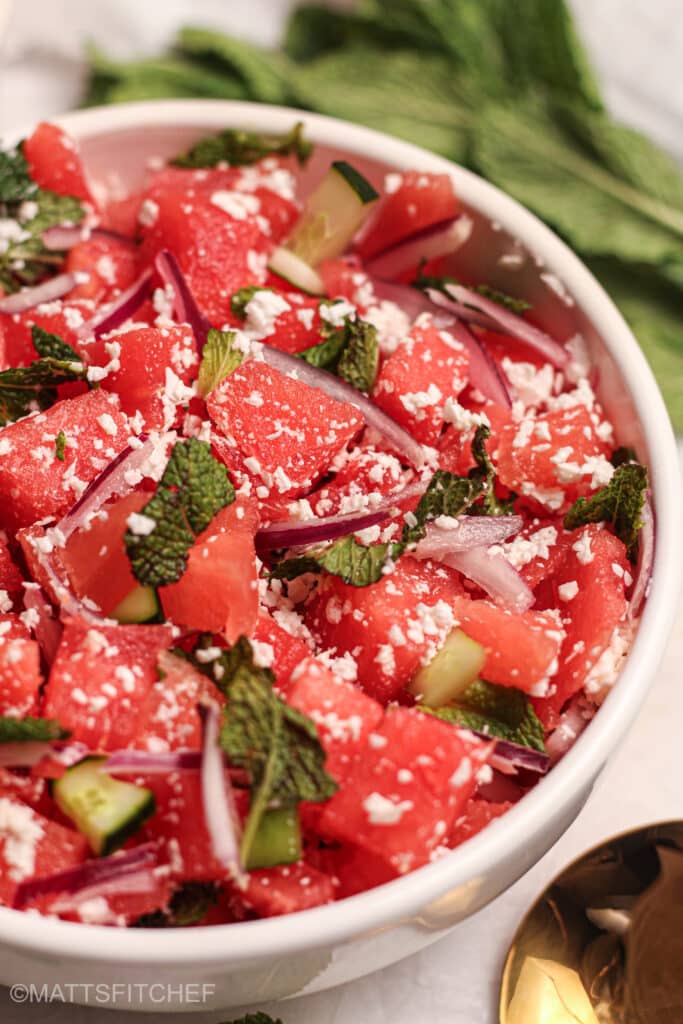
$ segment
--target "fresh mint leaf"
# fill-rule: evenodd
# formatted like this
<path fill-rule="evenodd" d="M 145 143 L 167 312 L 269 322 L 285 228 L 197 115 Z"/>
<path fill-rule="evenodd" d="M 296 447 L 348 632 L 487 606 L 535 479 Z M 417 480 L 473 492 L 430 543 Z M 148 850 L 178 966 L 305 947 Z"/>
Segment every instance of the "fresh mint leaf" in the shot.
<path fill-rule="evenodd" d="M 236 336 L 234 331 L 223 331 L 212 329 L 208 333 L 206 344 L 203 351 L 198 376 L 198 385 L 201 396 L 205 397 L 213 390 L 242 363 L 243 357 L 242 353 L 233 346 Z"/>
<path fill-rule="evenodd" d="M 530 700 L 526 694 L 516 688 L 498 685 L 482 680 L 477 680 L 468 687 L 454 703 L 437 709 L 420 707 L 421 710 L 450 723 L 488 734 L 545 753 L 545 733 L 543 725 L 537 716 Z"/>
<path fill-rule="evenodd" d="M 63 729 L 56 720 L 27 716 L 22 719 L 0 715 L 0 743 L 35 742 L 48 742 L 67 738 L 72 734 L 67 730 Z"/>
<path fill-rule="evenodd" d="M 181 55 L 217 73 L 222 72 L 230 82 L 237 81 L 243 88 L 245 97 L 269 103 L 287 105 L 295 98 L 291 84 L 292 66 L 281 53 L 265 50 L 242 39 L 237 39 L 212 30 L 198 27 L 181 28 L 177 41 L 177 48 Z"/>
<path fill-rule="evenodd" d="M 471 450 L 477 466 L 469 472 L 469 479 L 481 486 L 482 500 L 481 505 L 472 504 L 468 510 L 469 514 L 494 516 L 512 514 L 515 495 L 505 500 L 498 498 L 495 492 L 496 471 L 486 448 L 486 442 L 490 435 L 490 429 L 484 425 L 480 425 L 476 430 L 471 443 Z"/>
<path fill-rule="evenodd" d="M 250 165 L 267 156 L 280 155 L 294 155 L 301 166 L 309 159 L 313 146 L 303 135 L 303 124 L 299 121 L 285 136 L 269 136 L 236 129 L 226 129 L 218 134 L 205 137 L 192 146 L 188 151 L 175 157 L 171 162 L 175 166 L 185 168 L 203 168 L 214 167 L 222 163 L 232 166 Z"/>
<path fill-rule="evenodd" d="M 257 292 L 266 291 L 274 291 L 274 289 L 265 287 L 258 285 L 243 286 L 231 296 L 230 304 L 232 313 L 237 317 L 241 319 L 246 319 L 246 308 L 248 304 Z"/>
<path fill-rule="evenodd" d="M 86 379 L 86 369 L 77 352 L 65 343 L 56 335 L 51 335 L 34 325 L 32 332 L 34 344 L 38 351 L 55 354 L 47 354 L 25 367 L 10 368 L 0 373 L 0 427 L 19 419 L 33 411 L 47 409 L 57 401 L 57 385 L 67 382 Z"/>
<path fill-rule="evenodd" d="M 212 883 L 190 881 L 183 883 L 172 895 L 167 908 L 143 915 L 134 923 L 133 927 L 145 928 L 185 927 L 201 923 L 209 910 L 217 902 L 218 894 L 216 886 Z"/>
<path fill-rule="evenodd" d="M 146 586 L 156 587 L 168 585 L 180 579 L 186 568 L 189 551 L 199 534 L 205 530 L 219 511 L 234 501 L 235 491 L 224 466 L 212 457 L 210 444 L 191 438 L 176 442 L 154 496 L 141 510 L 143 516 L 154 521 L 154 528 L 148 533 L 134 533 L 129 529 L 123 537 L 133 573 L 138 581 Z"/>
<path fill-rule="evenodd" d="M 65 451 L 67 444 L 67 439 L 64 431 L 60 430 L 55 440 L 55 457 L 60 461 L 65 462 Z"/>
<path fill-rule="evenodd" d="M 40 234 L 49 227 L 68 223 L 77 224 L 83 219 L 85 212 L 78 200 L 34 187 L 24 198 L 0 203 L 0 217 L 16 224 L 6 248 L 0 254 L 0 284 L 8 294 L 25 285 L 32 284 L 60 267 L 64 259 L 63 253 L 47 250 Z M 7 194 L 20 195 L 23 187 L 20 181 L 6 181 Z"/>
<path fill-rule="evenodd" d="M 197 667 L 217 683 L 227 698 L 220 738 L 221 745 L 233 766 L 244 769 L 249 774 L 251 793 L 250 810 L 243 834 L 241 852 L 243 863 L 247 861 L 260 822 L 268 807 L 296 806 L 300 801 L 321 802 L 327 800 L 336 791 L 337 785 L 325 770 L 325 754 L 312 720 L 284 703 L 273 690 L 274 676 L 271 670 L 255 666 L 251 644 L 242 636 L 232 648 L 208 662 L 197 651 L 206 650 L 211 638 L 203 637 L 191 658 Z"/>
<path fill-rule="evenodd" d="M 573 504 L 564 517 L 564 525 L 566 529 L 573 530 L 590 523 L 606 522 L 612 526 L 617 537 L 624 543 L 630 558 L 634 559 L 637 552 L 638 533 L 642 525 L 641 516 L 648 484 L 647 470 L 637 462 L 629 462 L 621 465 L 616 469 L 610 482 L 589 498 L 580 498 Z"/>
<path fill-rule="evenodd" d="M 37 186 L 30 176 L 27 162 L 20 147 L 0 152 L 0 205 L 7 207 L 16 204 L 33 197 L 37 190 Z"/>
<path fill-rule="evenodd" d="M 369 393 L 374 385 L 379 365 L 379 351 L 376 328 L 356 315 L 345 317 L 342 325 L 337 327 L 327 320 L 322 312 L 322 342 L 299 353 L 300 357 L 311 364 L 334 373 L 362 392 Z"/>

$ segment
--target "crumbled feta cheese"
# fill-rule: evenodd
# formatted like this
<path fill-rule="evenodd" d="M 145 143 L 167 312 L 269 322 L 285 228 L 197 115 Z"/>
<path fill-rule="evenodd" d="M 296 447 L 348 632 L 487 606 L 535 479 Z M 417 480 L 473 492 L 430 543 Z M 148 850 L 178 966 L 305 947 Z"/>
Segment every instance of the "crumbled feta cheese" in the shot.
<path fill-rule="evenodd" d="M 413 809 L 413 802 L 409 800 L 395 802 L 377 792 L 372 792 L 363 802 L 363 806 L 367 813 L 369 823 L 375 825 L 389 826 L 398 823 L 406 812 Z"/>

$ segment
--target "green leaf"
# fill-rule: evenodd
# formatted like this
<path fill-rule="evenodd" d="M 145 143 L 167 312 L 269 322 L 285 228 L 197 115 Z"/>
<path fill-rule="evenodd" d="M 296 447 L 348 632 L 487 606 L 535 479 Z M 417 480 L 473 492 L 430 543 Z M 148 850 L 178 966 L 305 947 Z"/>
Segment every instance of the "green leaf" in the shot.
<path fill-rule="evenodd" d="M 622 540 L 631 559 L 635 558 L 637 550 L 638 533 L 642 525 L 641 516 L 648 484 L 648 476 L 646 468 L 635 462 L 627 462 L 617 467 L 610 482 L 589 498 L 580 498 L 573 504 L 564 517 L 564 525 L 566 529 L 573 530 L 589 523 L 605 522 L 612 526 L 617 537 Z"/>
<path fill-rule="evenodd" d="M 251 798 L 250 809 L 242 840 L 241 857 L 246 862 L 262 816 L 269 807 L 295 806 L 301 801 L 321 802 L 327 800 L 338 788 L 325 769 L 325 753 L 320 743 L 315 725 L 309 718 L 284 703 L 273 690 L 274 676 L 272 671 L 255 666 L 250 642 L 244 636 L 229 650 L 209 661 L 196 654 L 211 647 L 211 636 L 201 637 L 191 661 L 218 684 L 227 698 L 220 738 L 220 742 L 232 765 L 246 770 L 250 778 Z"/>
<path fill-rule="evenodd" d="M 32 333 L 34 344 L 38 351 L 55 354 L 47 354 L 25 367 L 11 368 L 0 372 L 0 427 L 16 420 L 33 411 L 48 409 L 57 399 L 57 385 L 71 381 L 86 379 L 86 369 L 77 352 L 58 337 L 33 326 Z"/>
<path fill-rule="evenodd" d="M 420 706 L 421 710 L 450 723 L 488 734 L 545 753 L 545 733 L 543 725 L 537 716 L 530 700 L 525 693 L 512 687 L 502 686 L 478 679 L 466 689 L 455 703 L 438 709 L 432 709 Z"/>
<path fill-rule="evenodd" d="M 232 346 L 236 337 L 235 331 L 223 331 L 212 329 L 208 333 L 206 344 L 203 351 L 198 376 L 198 385 L 200 394 L 205 397 L 213 390 L 242 363 L 243 354 Z"/>
<path fill-rule="evenodd" d="M 5 151 L 0 151 L 0 204 L 13 205 L 34 197 L 37 190 L 37 186 L 30 176 L 27 162 L 20 147 L 18 147 Z"/>
<path fill-rule="evenodd" d="M 60 430 L 55 440 L 55 457 L 60 461 L 65 462 L 65 451 L 67 444 L 67 439 L 64 431 Z"/>
<path fill-rule="evenodd" d="M 32 284 L 61 267 L 65 254 L 46 249 L 40 234 L 48 228 L 56 225 L 80 223 L 85 213 L 79 201 L 72 197 L 59 195 L 35 188 L 29 193 L 25 204 L 17 200 L 0 205 L 0 217 L 16 221 L 19 231 L 18 237 L 10 240 L 6 249 L 0 253 L 0 285 L 10 294 L 24 285 Z M 21 191 L 21 185 L 16 183 L 15 191 Z M 10 180 L 8 188 L 13 188 Z"/>
<path fill-rule="evenodd" d="M 22 719 L 5 716 L 0 716 L 0 743 L 35 742 L 46 742 L 68 738 L 72 734 L 54 720 L 27 716 Z"/>
<path fill-rule="evenodd" d="M 133 573 L 139 582 L 146 586 L 157 587 L 167 585 L 180 579 L 186 568 L 189 551 L 198 535 L 206 529 L 219 511 L 234 501 L 235 491 L 224 466 L 212 457 L 209 443 L 190 438 L 176 443 L 153 498 L 142 508 L 141 514 L 155 523 L 151 532 L 143 534 L 127 531 L 124 540 Z"/>
<path fill-rule="evenodd" d="M 477 429 L 471 443 L 472 454 L 478 467 L 470 471 L 469 478 L 474 481 L 481 484 L 482 492 L 482 502 L 480 506 L 473 504 L 469 509 L 469 514 L 480 514 L 492 516 L 512 514 L 515 495 L 505 501 L 496 497 L 495 488 L 496 472 L 486 447 L 486 442 L 490 435 L 490 429 L 484 425 L 480 425 Z"/>
<path fill-rule="evenodd" d="M 486 298 L 519 315 L 531 309 L 532 305 L 524 299 L 514 297 L 493 288 L 485 284 L 480 284 L 475 286 L 469 285 L 467 287 Z M 422 290 L 429 288 L 438 290 L 450 297 L 446 287 L 447 284 L 458 285 L 463 284 L 458 279 L 445 275 L 438 276 L 422 274 L 421 268 L 417 276 L 411 283 L 413 287 Z"/>
<path fill-rule="evenodd" d="M 217 902 L 218 894 L 216 886 L 212 883 L 190 881 L 182 884 L 172 895 L 167 908 L 143 915 L 135 922 L 131 927 L 146 928 L 185 927 L 201 923 L 209 910 Z"/>
<path fill-rule="evenodd" d="M 285 136 L 269 136 L 236 129 L 227 129 L 215 135 L 205 137 L 196 143 L 186 152 L 175 157 L 171 162 L 174 166 L 186 168 L 208 168 L 223 163 L 233 166 L 250 165 L 267 156 L 276 155 L 294 155 L 301 166 L 306 163 L 311 154 L 313 146 L 303 135 L 303 124 L 299 121 Z"/>
<path fill-rule="evenodd" d="M 299 356 L 311 364 L 334 373 L 362 392 L 369 393 L 374 385 L 379 365 L 379 351 L 376 328 L 371 324 L 359 318 L 357 314 L 346 316 L 342 325 L 336 328 L 322 313 L 323 325 L 321 332 L 324 338 L 322 342 L 301 352 Z"/>
<path fill-rule="evenodd" d="M 345 583 L 358 587 L 363 587 L 378 582 L 393 560 L 397 559 L 405 551 L 405 543 L 399 542 L 365 545 L 356 540 L 352 533 L 324 547 L 313 548 L 300 555 L 295 555 L 277 562 L 272 569 L 272 576 L 279 579 L 292 580 L 307 572 L 317 573 L 325 571 L 342 579 Z"/>
<path fill-rule="evenodd" d="M 291 79 L 292 69 L 288 60 L 280 53 L 266 51 L 242 39 L 237 39 L 212 30 L 196 27 L 187 27 L 180 31 L 177 42 L 177 48 L 182 55 L 198 62 L 215 72 L 222 72 L 242 83 L 246 96 L 270 103 L 287 104 L 292 98 Z"/>

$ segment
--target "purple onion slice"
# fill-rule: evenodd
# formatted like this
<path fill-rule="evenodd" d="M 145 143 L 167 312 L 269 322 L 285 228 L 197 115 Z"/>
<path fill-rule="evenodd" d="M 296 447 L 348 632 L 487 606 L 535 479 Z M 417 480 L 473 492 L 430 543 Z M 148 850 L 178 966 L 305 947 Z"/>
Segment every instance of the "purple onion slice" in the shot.
<path fill-rule="evenodd" d="M 89 273 L 81 271 L 63 273 L 30 287 L 24 288 L 19 292 L 0 298 L 0 313 L 9 314 L 16 314 L 24 312 L 41 304 L 53 301 L 61 298 L 73 289 L 77 284 L 82 283 L 89 278 Z"/>
<path fill-rule="evenodd" d="M 171 285 L 174 295 L 174 311 L 179 322 L 188 323 L 193 331 L 200 355 L 206 343 L 211 324 L 207 317 L 200 310 L 185 277 L 174 255 L 167 250 L 163 250 L 157 254 L 155 261 L 155 267 L 165 284 Z"/>
<path fill-rule="evenodd" d="M 452 253 L 462 246 L 470 236 L 473 225 L 472 219 L 463 213 L 420 230 L 393 244 L 369 260 L 366 265 L 366 270 L 370 275 L 387 278 L 391 278 L 410 268 L 418 266 L 422 260 L 428 260 Z"/>
<path fill-rule="evenodd" d="M 41 878 L 31 879 L 19 885 L 14 898 L 14 909 L 21 909 L 33 900 L 44 896 L 62 893 L 74 895 L 87 888 L 117 880 L 124 880 L 129 876 L 156 865 L 158 854 L 156 844 L 146 843 L 124 852 L 118 852 L 108 857 L 88 860 L 81 864 Z M 124 884 L 121 891 L 125 891 Z"/>
<path fill-rule="evenodd" d="M 446 555 L 501 543 L 521 530 L 524 521 L 522 517 L 517 515 L 499 516 L 491 516 L 461 515 L 452 521 L 448 528 L 436 522 L 427 523 L 425 537 L 419 542 L 415 553 L 418 558 L 432 558 L 438 560 Z"/>
<path fill-rule="evenodd" d="M 143 272 L 134 283 L 114 300 L 102 308 L 79 328 L 77 333 L 80 338 L 100 337 L 116 329 L 129 320 L 149 295 L 151 291 L 151 285 L 152 271 L 148 269 Z"/>
<path fill-rule="evenodd" d="M 243 880 L 244 874 L 240 857 L 238 831 L 238 820 L 231 786 L 225 772 L 223 753 L 219 745 L 220 719 L 220 709 L 217 703 L 207 699 L 198 706 L 202 722 L 202 751 L 200 772 L 201 776 L 202 800 L 205 821 L 215 857 L 235 880 Z"/>
<path fill-rule="evenodd" d="M 641 514 L 642 524 L 638 537 L 638 556 L 632 593 L 629 606 L 628 615 L 630 619 L 634 619 L 638 614 L 647 595 L 653 567 L 655 548 L 655 519 L 651 499 L 648 493 Z"/>

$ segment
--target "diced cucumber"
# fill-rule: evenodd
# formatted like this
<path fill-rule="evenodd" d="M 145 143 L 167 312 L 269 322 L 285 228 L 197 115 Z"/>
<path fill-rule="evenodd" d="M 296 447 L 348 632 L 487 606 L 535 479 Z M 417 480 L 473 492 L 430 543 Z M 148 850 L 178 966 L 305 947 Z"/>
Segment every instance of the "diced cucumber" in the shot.
<path fill-rule="evenodd" d="M 379 195 L 370 183 L 354 168 L 345 161 L 335 161 L 318 187 L 306 200 L 303 212 L 286 243 L 286 248 L 306 264 L 314 268 L 324 260 L 333 259 L 340 255 L 366 219 Z"/>
<path fill-rule="evenodd" d="M 456 627 L 448 636 L 444 644 L 428 664 L 421 668 L 408 686 L 409 691 L 417 697 L 420 702 L 432 708 L 442 707 L 459 696 L 476 679 L 484 664 L 486 657 L 486 653 L 483 647 Z"/>
<path fill-rule="evenodd" d="M 95 854 L 105 856 L 119 848 L 155 811 L 155 797 L 151 790 L 113 778 L 103 771 L 102 766 L 106 759 L 101 757 L 92 757 L 84 760 L 67 770 L 64 775 L 53 783 L 52 794 L 61 811 L 74 822 L 75 826 L 87 839 Z"/>
<path fill-rule="evenodd" d="M 279 865 L 293 863 L 301 859 L 302 849 L 300 822 L 297 808 L 269 809 L 262 817 L 247 856 L 246 865 L 247 870 L 272 867 Z"/>
<path fill-rule="evenodd" d="M 138 585 L 122 600 L 110 614 L 112 618 L 121 623 L 143 623 L 157 618 L 160 613 L 160 605 L 155 588 Z"/>
<path fill-rule="evenodd" d="M 324 294 L 325 290 L 322 280 L 316 271 L 292 252 L 284 247 L 277 247 L 272 254 L 268 266 L 271 271 L 295 287 L 308 294 L 315 296 Z"/>

